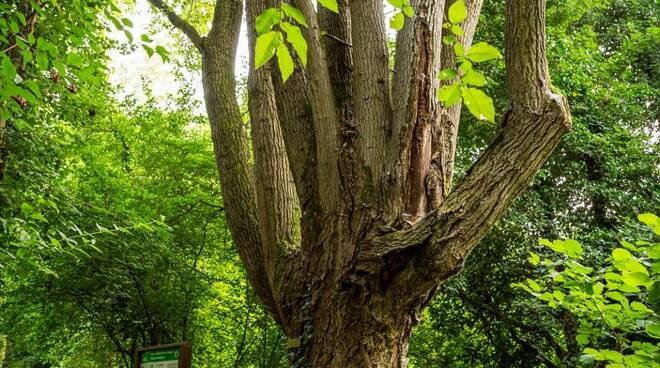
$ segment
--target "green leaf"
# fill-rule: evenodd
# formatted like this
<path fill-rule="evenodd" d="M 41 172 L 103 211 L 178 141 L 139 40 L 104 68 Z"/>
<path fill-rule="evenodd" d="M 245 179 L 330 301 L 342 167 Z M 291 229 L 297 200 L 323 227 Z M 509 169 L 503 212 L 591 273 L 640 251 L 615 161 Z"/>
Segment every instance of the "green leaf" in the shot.
<path fill-rule="evenodd" d="M 405 17 L 403 13 L 399 12 L 394 15 L 390 20 L 390 28 L 391 28 L 395 30 L 400 30 L 404 27 L 405 21 Z"/>
<path fill-rule="evenodd" d="M 648 284 L 650 281 L 649 277 L 645 274 L 640 272 L 627 272 L 623 274 L 623 282 L 629 285 L 634 286 L 639 286 Z"/>
<path fill-rule="evenodd" d="M 158 53 L 161 58 L 164 61 L 162 62 L 167 62 L 169 59 L 169 53 L 163 46 L 159 45 L 157 45 L 155 49 L 156 53 Z"/>
<path fill-rule="evenodd" d="M 493 100 L 482 91 L 474 88 L 464 88 L 462 92 L 462 96 L 465 104 L 472 115 L 481 120 L 486 120 L 494 123 L 495 112 Z"/>
<path fill-rule="evenodd" d="M 538 265 L 540 262 L 540 258 L 536 253 L 532 252 L 530 252 L 530 256 L 528 259 L 529 263 L 533 265 Z"/>
<path fill-rule="evenodd" d="M 403 13 L 408 17 L 413 17 L 414 15 L 414 8 L 410 5 L 404 5 L 404 7 L 402 9 Z"/>
<path fill-rule="evenodd" d="M 17 12 L 16 15 L 19 19 L 20 23 L 24 26 L 28 24 L 27 23 L 26 20 L 25 15 L 20 12 Z"/>
<path fill-rule="evenodd" d="M 277 49 L 280 42 L 280 37 L 279 32 L 271 31 L 258 36 L 256 43 L 255 50 L 255 69 L 258 69 L 269 61 L 275 54 Z"/>
<path fill-rule="evenodd" d="M 621 248 L 617 248 L 613 250 L 612 255 L 613 259 L 616 261 L 624 261 L 628 260 L 632 258 L 632 254 L 625 249 Z"/>
<path fill-rule="evenodd" d="M 568 239 L 564 241 L 564 249 L 567 255 L 572 258 L 580 258 L 583 252 L 583 251 L 582 247 L 580 243 L 572 239 Z"/>
<path fill-rule="evenodd" d="M 647 324 L 645 329 L 648 335 L 649 335 L 655 338 L 660 338 L 660 325 L 658 324 L 653 323 L 651 324 Z"/>
<path fill-rule="evenodd" d="M 457 75 L 458 74 L 456 70 L 448 68 L 449 69 L 445 69 L 441 70 L 438 77 L 440 81 L 449 80 L 455 78 Z"/>
<path fill-rule="evenodd" d="M 149 46 L 145 44 L 142 44 L 141 46 L 146 52 L 149 58 L 154 54 L 154 49 Z"/>
<path fill-rule="evenodd" d="M 152 41 L 148 35 L 147 34 L 143 34 L 140 36 L 141 40 L 141 41 L 146 42 L 152 42 Z"/>
<path fill-rule="evenodd" d="M 123 27 L 121 23 L 117 18 L 106 12 L 106 16 L 113 24 L 117 30 L 122 30 L 123 28 Z"/>
<path fill-rule="evenodd" d="M 652 313 L 654 312 L 645 305 L 637 301 L 633 301 L 630 305 L 630 306 L 633 310 L 642 312 L 647 313 Z"/>
<path fill-rule="evenodd" d="M 453 36 L 443 36 L 442 39 L 442 43 L 446 45 L 452 45 L 456 42 L 456 38 Z"/>
<path fill-rule="evenodd" d="M 19 26 L 15 20 L 10 18 L 9 25 L 11 30 L 14 34 L 18 34 L 20 30 Z"/>
<path fill-rule="evenodd" d="M 56 59 L 54 60 L 53 61 L 53 65 L 57 70 L 60 74 L 65 74 L 66 69 L 64 63 L 57 59 Z"/>
<path fill-rule="evenodd" d="M 402 8 L 404 5 L 404 1 L 402 0 L 387 0 L 389 4 L 396 8 Z"/>
<path fill-rule="evenodd" d="M 78 73 L 79 78 L 84 81 L 90 80 L 90 79 L 96 71 L 96 67 L 94 66 L 88 66 L 84 68 Z"/>
<path fill-rule="evenodd" d="M 37 99 L 32 93 L 27 90 L 15 85 L 10 85 L 6 87 L 6 91 L 9 95 L 14 96 L 18 96 L 22 97 L 30 103 L 36 103 Z"/>
<path fill-rule="evenodd" d="M 608 281 L 616 282 L 620 282 L 622 280 L 622 276 L 620 274 L 609 272 L 608 272 L 604 274 L 604 278 Z"/>
<path fill-rule="evenodd" d="M 133 27 L 133 23 L 130 19 L 126 18 L 122 18 L 121 20 L 124 25 L 128 27 Z"/>
<path fill-rule="evenodd" d="M 526 281 L 527 283 L 534 292 L 537 292 L 541 290 L 541 287 L 535 280 L 531 279 L 527 279 Z"/>
<path fill-rule="evenodd" d="M 660 217 L 659 219 L 656 215 L 649 213 L 645 213 L 638 216 L 638 220 L 646 225 L 653 230 L 656 235 L 660 235 Z"/>
<path fill-rule="evenodd" d="M 34 81 L 30 80 L 24 82 L 24 86 L 28 88 L 36 97 L 40 98 L 43 96 L 40 89 L 39 85 Z"/>
<path fill-rule="evenodd" d="M 38 53 L 37 54 L 37 64 L 41 70 L 48 70 L 48 56 L 42 52 Z"/>
<path fill-rule="evenodd" d="M 486 84 L 485 76 L 484 75 L 474 70 L 471 70 L 471 71 L 462 76 L 461 79 L 466 84 L 480 87 Z"/>
<path fill-rule="evenodd" d="M 339 13 L 338 9 L 338 5 L 337 0 L 318 0 L 319 5 L 320 4 L 327 9 L 328 9 L 338 14 Z"/>
<path fill-rule="evenodd" d="M 28 203 L 24 202 L 20 204 L 21 213 L 25 215 L 29 215 L 35 211 L 35 208 L 31 205 Z"/>
<path fill-rule="evenodd" d="M 15 67 L 11 61 L 10 58 L 2 56 L 2 62 L 0 65 L 2 74 L 5 80 L 9 81 L 13 81 L 17 71 Z"/>
<path fill-rule="evenodd" d="M 458 43 L 455 43 L 453 48 L 456 55 L 456 56 L 460 57 L 464 56 L 464 48 L 462 44 L 457 42 Z"/>
<path fill-rule="evenodd" d="M 590 335 L 581 333 L 576 336 L 576 340 L 578 343 L 579 344 L 583 346 L 589 343 L 589 336 Z"/>
<path fill-rule="evenodd" d="M 287 41 L 291 44 L 300 59 L 303 66 L 307 66 L 307 56 L 308 46 L 300 28 L 297 26 L 287 22 L 282 22 L 279 27 L 286 33 L 286 37 Z"/>
<path fill-rule="evenodd" d="M 464 73 L 468 73 L 473 70 L 472 63 L 468 60 L 464 60 L 460 63 L 459 67 Z"/>
<path fill-rule="evenodd" d="M 258 16 L 255 21 L 255 28 L 258 35 L 261 35 L 272 30 L 272 27 L 280 22 L 280 12 L 275 8 L 268 8 Z"/>
<path fill-rule="evenodd" d="M 25 50 L 22 52 L 23 58 L 23 60 L 26 64 L 31 62 L 33 59 L 33 53 L 28 49 L 29 50 Z"/>
<path fill-rule="evenodd" d="M 286 3 L 282 3 L 281 7 L 285 14 L 294 19 L 297 23 L 306 27 L 307 27 L 307 24 L 303 13 L 298 9 Z"/>
<path fill-rule="evenodd" d="M 278 46 L 276 51 L 278 64 L 281 74 L 283 82 L 286 82 L 291 75 L 293 74 L 294 70 L 294 63 L 286 45 L 280 42 Z"/>
<path fill-rule="evenodd" d="M 464 0 L 457 0 L 449 7 L 448 12 L 448 19 L 452 24 L 456 24 L 460 23 L 465 19 L 467 15 L 467 11 Z"/>
<path fill-rule="evenodd" d="M 619 363 L 623 362 L 623 355 L 618 352 L 611 350 L 601 350 L 601 353 L 604 358 L 610 361 L 614 362 Z"/>
<path fill-rule="evenodd" d="M 468 51 L 466 56 L 473 62 L 482 62 L 493 59 L 502 57 L 500 53 L 494 46 L 484 42 L 479 42 L 471 47 Z"/>
<path fill-rule="evenodd" d="M 40 213 L 37 212 L 30 215 L 30 218 L 37 220 L 41 222 L 48 223 L 48 220 Z"/>
<path fill-rule="evenodd" d="M 609 298 L 618 302 L 622 302 L 628 299 L 621 293 L 617 291 L 612 291 L 605 293 L 605 295 L 608 299 Z"/>
<path fill-rule="evenodd" d="M 647 249 L 648 257 L 655 260 L 660 259 L 660 244 L 656 244 Z"/>
<path fill-rule="evenodd" d="M 630 260 L 624 264 L 623 270 L 624 274 L 627 273 L 633 273 L 637 272 L 642 273 L 648 276 L 649 275 L 648 271 L 645 266 L 640 263 L 639 261 L 635 260 Z"/>
<path fill-rule="evenodd" d="M 460 83 L 457 82 L 452 84 L 443 86 L 439 89 L 438 94 L 438 98 L 443 104 L 446 108 L 450 107 L 457 103 L 461 100 L 461 88 Z"/>
<path fill-rule="evenodd" d="M 456 25 L 452 25 L 450 29 L 453 34 L 457 36 L 462 36 L 464 35 L 464 31 L 463 30 L 460 26 Z"/>
<path fill-rule="evenodd" d="M 593 272 L 593 268 L 584 266 L 579 263 L 574 261 L 571 261 L 567 263 L 570 268 L 578 274 L 587 275 Z"/>
<path fill-rule="evenodd" d="M 75 67 L 81 67 L 83 62 L 83 60 L 81 56 L 77 54 L 68 54 L 66 60 L 67 64 L 68 64 Z"/>
<path fill-rule="evenodd" d="M 649 289 L 648 300 L 652 305 L 656 306 L 660 305 L 660 281 L 655 281 L 651 287 Z"/>

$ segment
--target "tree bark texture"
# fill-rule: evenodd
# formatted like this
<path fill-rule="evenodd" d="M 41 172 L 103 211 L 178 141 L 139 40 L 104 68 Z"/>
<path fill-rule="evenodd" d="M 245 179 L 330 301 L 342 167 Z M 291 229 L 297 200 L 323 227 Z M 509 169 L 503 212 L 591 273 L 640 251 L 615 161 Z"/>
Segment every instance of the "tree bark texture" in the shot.
<path fill-rule="evenodd" d="M 255 18 L 269 6 L 277 6 L 278 0 L 217 0 L 211 32 L 204 37 L 160 0 L 150 0 L 186 35 L 201 53 L 204 92 L 229 226 L 250 282 L 263 304 L 289 337 L 290 359 L 293 367 L 325 367 L 406 368 L 408 336 L 439 285 L 461 270 L 466 258 L 515 198 L 519 196 L 571 126 L 567 99 L 551 92 L 545 49 L 545 0 L 507 0 L 505 57 L 510 106 L 500 124 L 497 136 L 460 182 L 451 184 L 461 106 L 445 109 L 436 99 L 438 71 L 455 63 L 453 51 L 440 42 L 450 0 L 412 0 L 415 14 L 396 37 L 394 71 L 390 67 L 382 0 L 339 0 L 339 14 L 315 7 L 310 0 L 293 0 L 289 2 L 302 11 L 309 26 L 302 30 L 308 44 L 308 64 L 304 69 L 298 59 L 295 73 L 284 84 L 273 61 L 254 71 L 254 51 L 250 58 L 249 91 L 250 135 L 240 114 L 235 90 L 234 61 L 243 8 L 247 15 L 248 32 L 252 50 L 256 41 Z M 466 49 L 470 48 L 483 0 L 468 0 L 468 15 L 462 26 L 466 34 L 458 39 Z"/>

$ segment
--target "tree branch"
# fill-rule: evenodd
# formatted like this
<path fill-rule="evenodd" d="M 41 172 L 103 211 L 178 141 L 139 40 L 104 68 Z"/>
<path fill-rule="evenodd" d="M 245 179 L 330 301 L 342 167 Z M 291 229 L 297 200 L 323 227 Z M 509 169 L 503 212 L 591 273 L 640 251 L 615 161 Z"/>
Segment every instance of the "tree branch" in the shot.
<path fill-rule="evenodd" d="M 392 122 L 392 107 L 390 99 L 389 82 L 389 55 L 387 47 L 387 38 L 384 20 L 383 2 L 379 0 L 351 0 L 350 5 L 351 29 L 353 49 L 353 81 L 354 119 L 358 134 L 358 142 L 359 152 L 372 180 L 366 180 L 374 187 L 370 190 L 380 193 L 381 180 L 384 172 L 385 154 L 387 146 L 386 138 Z"/>
<path fill-rule="evenodd" d="M 148 0 L 152 5 L 163 12 L 168 18 L 172 25 L 182 31 L 195 46 L 196 48 L 201 50 L 203 46 L 203 39 L 194 27 L 189 23 L 183 19 L 178 15 L 166 4 L 161 0 Z"/>
<path fill-rule="evenodd" d="M 339 193 L 339 178 L 337 154 L 338 146 L 337 133 L 338 115 L 334 103 L 335 99 L 331 83 L 327 64 L 323 54 L 321 43 L 321 35 L 317 15 L 310 0 L 294 0 L 293 4 L 303 12 L 308 23 L 308 27 L 303 29 L 303 34 L 308 43 L 308 66 L 305 70 L 309 88 L 309 99 L 312 112 L 316 146 L 316 153 L 317 179 L 320 206 L 323 210 L 329 213 L 335 210 Z"/>
<path fill-rule="evenodd" d="M 462 103 L 458 103 L 449 108 L 442 108 L 440 113 L 434 123 L 432 141 L 431 167 L 426 176 L 426 192 L 431 209 L 436 208 L 445 200 L 451 189 L 454 169 L 454 165 Z M 467 51 L 471 45 L 479 18 L 483 0 L 466 0 L 467 16 L 462 25 L 465 34 L 456 38 Z M 450 68 L 455 68 L 456 58 L 453 46 L 443 44 L 441 55 L 441 69 Z M 453 83 L 453 80 L 445 83 Z"/>
<path fill-rule="evenodd" d="M 204 88 L 206 107 L 210 123 L 216 161 L 219 172 L 225 212 L 235 245 L 246 269 L 247 276 L 266 309 L 277 317 L 277 305 L 267 275 L 260 232 L 260 225 L 257 213 L 255 179 L 251 165 L 250 148 L 246 128 L 241 115 L 237 100 L 234 73 L 235 59 L 242 15 L 242 0 L 226 0 L 216 2 L 216 14 L 220 15 L 214 19 L 213 27 L 216 31 L 207 39 L 202 50 L 202 80 Z"/>
<path fill-rule="evenodd" d="M 280 321 L 285 325 L 290 317 L 281 310 L 282 300 L 282 284 L 287 281 L 280 278 L 286 265 L 287 255 L 299 247 L 298 229 L 300 209 L 285 147 L 276 104 L 274 88 L 270 69 L 273 63 L 269 63 L 256 70 L 255 65 L 255 45 L 257 37 L 255 29 L 255 18 L 269 6 L 264 0 L 248 0 L 247 5 L 247 20 L 250 45 L 250 69 L 248 78 L 249 106 L 251 121 L 251 133 L 255 164 L 257 207 L 266 275 L 275 298 Z"/>
<path fill-rule="evenodd" d="M 377 282 L 387 281 L 389 297 L 397 298 L 410 294 L 412 288 L 416 294 L 411 300 L 424 300 L 435 286 L 459 271 L 470 252 L 502 215 L 511 202 L 522 192 L 571 126 L 567 99 L 548 90 L 549 78 L 545 56 L 545 35 L 544 26 L 545 0 L 512 0 L 508 2 L 507 21 L 507 73 L 512 105 L 499 134 L 439 208 L 428 215 L 410 229 L 391 233 L 373 239 L 363 245 L 358 267 L 367 273 L 378 272 L 381 276 Z"/>
<path fill-rule="evenodd" d="M 393 78 L 394 114 L 394 122 L 389 146 L 393 147 L 388 156 L 388 170 L 391 174 L 395 201 L 390 206 L 394 216 L 398 216 L 403 211 L 407 219 L 415 219 L 427 213 L 428 203 L 425 193 L 425 180 L 431 160 L 431 131 L 439 116 L 440 106 L 436 96 L 439 85 L 437 78 L 440 69 L 442 26 L 445 0 L 417 0 L 412 2 L 415 11 L 413 19 L 407 19 L 404 28 L 397 34 L 396 47 L 395 73 Z"/>

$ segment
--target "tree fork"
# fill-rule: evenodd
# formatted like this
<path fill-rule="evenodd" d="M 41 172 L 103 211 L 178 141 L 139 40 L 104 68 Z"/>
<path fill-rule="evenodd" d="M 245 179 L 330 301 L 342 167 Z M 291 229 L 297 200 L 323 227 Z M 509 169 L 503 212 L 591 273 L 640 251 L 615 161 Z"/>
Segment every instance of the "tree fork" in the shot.
<path fill-rule="evenodd" d="M 237 248 L 256 293 L 291 340 L 292 365 L 300 367 L 406 368 L 407 339 L 421 312 L 442 282 L 461 270 L 468 255 L 530 181 L 570 127 L 570 115 L 566 99 L 551 92 L 545 52 L 545 0 L 509 0 L 507 4 L 506 53 L 507 83 L 511 104 L 497 136 L 453 191 L 447 191 L 452 165 L 441 171 L 442 200 L 413 206 L 417 220 L 407 224 L 396 221 L 405 203 L 416 204 L 411 194 L 434 197 L 420 190 L 418 175 L 427 175 L 431 152 L 444 154 L 452 162 L 456 144 L 438 144 L 429 128 L 447 123 L 450 138 L 455 139 L 457 121 L 441 119 L 434 96 L 438 86 L 435 74 L 443 65 L 439 47 L 445 4 L 442 0 L 415 0 L 416 15 L 397 38 L 397 70 L 389 92 L 387 66 L 381 59 L 385 41 L 378 1 L 342 1 L 340 15 L 317 13 L 309 0 L 292 1 L 305 14 L 309 27 L 303 30 L 309 45 L 309 63 L 304 74 L 294 75 L 296 90 L 271 79 L 278 73 L 265 70 L 252 74 L 251 103 L 265 102 L 269 114 L 252 107 L 254 123 L 263 124 L 252 131 L 254 145 L 256 162 L 269 162 L 266 151 L 281 157 L 283 140 L 289 164 L 283 158 L 256 171 L 267 183 L 255 182 L 246 135 L 236 101 L 233 68 L 242 4 L 239 0 L 217 1 L 211 32 L 204 38 L 172 12 L 162 10 L 201 49 L 204 89 L 228 221 Z M 300 248 L 283 259 L 283 268 L 273 263 L 272 255 L 282 251 L 276 235 L 290 233 L 285 220 L 269 218 L 298 203 L 301 207 L 303 236 Z M 292 186 L 294 180 L 297 198 L 277 195 L 279 203 L 267 204 L 257 185 Z M 330 25 L 350 36 L 350 46 L 322 41 L 320 25 Z M 470 17 L 476 26 L 481 1 L 469 1 Z M 292 172 L 287 180 L 267 179 L 289 166 Z M 426 142 L 413 156 L 411 149 L 416 138 Z M 352 70 L 344 76 L 330 75 L 342 66 Z M 348 140 L 342 135 L 354 126 L 356 134 Z M 409 167 L 415 167 L 414 181 L 406 174 Z M 363 197 L 365 190 L 385 198 Z M 473 28 L 462 41 L 469 44 Z M 303 132 L 308 144 L 294 134 Z M 390 95 L 406 97 L 390 101 Z M 292 189 L 278 188 L 284 194 Z"/>

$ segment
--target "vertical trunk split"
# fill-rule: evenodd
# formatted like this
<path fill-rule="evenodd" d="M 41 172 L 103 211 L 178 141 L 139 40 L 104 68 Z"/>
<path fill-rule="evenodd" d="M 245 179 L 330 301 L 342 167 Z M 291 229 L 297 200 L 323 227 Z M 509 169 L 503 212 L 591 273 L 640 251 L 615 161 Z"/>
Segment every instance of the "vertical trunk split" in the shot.
<path fill-rule="evenodd" d="M 249 82 L 252 146 L 238 110 L 233 72 L 235 51 L 243 5 L 241 0 L 217 0 L 211 32 L 204 38 L 159 0 L 152 0 L 201 52 L 204 89 L 228 222 L 237 248 L 256 293 L 290 339 L 292 367 L 325 367 L 406 368 L 407 340 L 411 330 L 440 284 L 459 271 L 468 255 L 530 181 L 570 127 L 570 116 L 566 99 L 551 92 L 545 52 L 545 0 L 511 0 L 507 1 L 506 48 L 507 83 L 511 105 L 495 139 L 453 191 L 451 185 L 460 107 L 444 110 L 435 97 L 439 84 L 436 73 L 454 63 L 453 54 L 441 45 L 442 23 L 451 0 L 413 0 L 415 15 L 397 36 L 395 70 L 390 79 L 382 0 L 339 0 L 339 14 L 313 8 L 311 0 L 291 0 L 304 14 L 309 25 L 303 31 L 309 45 L 308 66 L 302 73 L 300 64 L 288 83 L 282 84 L 273 62 L 250 74 Z M 469 0 L 462 45 L 470 46 L 483 0 Z M 250 0 L 246 2 L 251 43 L 255 43 L 254 19 L 269 3 Z"/>

